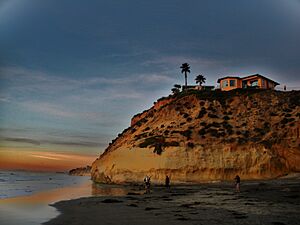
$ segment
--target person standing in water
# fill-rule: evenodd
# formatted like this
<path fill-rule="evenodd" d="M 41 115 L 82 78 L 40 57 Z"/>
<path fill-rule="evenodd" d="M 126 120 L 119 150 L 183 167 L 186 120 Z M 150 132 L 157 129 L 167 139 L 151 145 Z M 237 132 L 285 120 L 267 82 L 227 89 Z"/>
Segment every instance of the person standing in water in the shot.
<path fill-rule="evenodd" d="M 240 190 L 240 178 L 237 174 L 235 178 L 235 182 L 236 192 L 238 192 L 239 194 Z"/>

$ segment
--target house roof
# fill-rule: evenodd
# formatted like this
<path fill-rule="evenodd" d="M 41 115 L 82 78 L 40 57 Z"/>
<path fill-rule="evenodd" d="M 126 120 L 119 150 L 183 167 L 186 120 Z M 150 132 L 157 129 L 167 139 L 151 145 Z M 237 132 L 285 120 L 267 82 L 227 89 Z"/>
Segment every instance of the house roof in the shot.
<path fill-rule="evenodd" d="M 272 82 L 276 85 L 281 85 L 279 83 L 275 82 L 275 81 L 268 78 L 262 75 L 258 74 L 253 74 L 255 75 L 251 75 L 241 78 L 243 79 L 247 79 L 252 77 L 255 76 L 263 78 Z"/>
<path fill-rule="evenodd" d="M 274 83 L 276 87 L 276 85 L 278 85 L 280 84 L 262 75 L 258 74 L 252 74 L 254 75 L 250 75 L 240 78 L 242 77 L 228 76 L 221 78 L 220 77 L 217 81 L 217 83 L 220 83 L 221 80 L 229 78 L 237 79 L 241 79 L 241 80 L 250 78 L 256 76 L 256 77 L 260 77 L 270 81 Z"/>
<path fill-rule="evenodd" d="M 219 78 L 217 81 L 217 83 L 220 83 L 221 80 L 229 78 L 238 79 L 242 79 L 240 77 L 234 76 L 227 76 L 225 77 Z"/>

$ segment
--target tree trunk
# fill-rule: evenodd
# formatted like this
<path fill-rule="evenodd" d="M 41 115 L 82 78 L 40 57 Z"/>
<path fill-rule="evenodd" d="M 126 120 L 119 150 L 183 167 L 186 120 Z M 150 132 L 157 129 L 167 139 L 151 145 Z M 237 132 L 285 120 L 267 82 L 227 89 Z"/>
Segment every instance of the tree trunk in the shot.
<path fill-rule="evenodd" d="M 187 90 L 187 72 L 185 72 L 185 86 Z"/>

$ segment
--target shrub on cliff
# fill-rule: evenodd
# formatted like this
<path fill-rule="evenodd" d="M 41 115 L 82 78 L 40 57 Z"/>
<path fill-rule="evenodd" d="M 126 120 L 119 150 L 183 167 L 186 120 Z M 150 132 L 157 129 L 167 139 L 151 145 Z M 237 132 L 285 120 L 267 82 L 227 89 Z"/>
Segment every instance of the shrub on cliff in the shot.
<path fill-rule="evenodd" d="M 199 119 L 203 117 L 207 112 L 205 108 L 206 107 L 202 107 L 197 117 L 197 119 Z"/>
<path fill-rule="evenodd" d="M 211 136 L 218 138 L 222 135 L 217 131 L 219 130 L 212 128 L 210 128 L 210 130 L 209 128 L 207 132 L 211 134 Z"/>
<path fill-rule="evenodd" d="M 206 126 L 207 124 L 207 123 L 203 121 L 203 122 L 200 123 L 201 126 Z"/>
<path fill-rule="evenodd" d="M 192 122 L 193 119 L 190 117 L 188 117 L 187 120 L 187 122 L 190 122 L 188 123 Z"/>
<path fill-rule="evenodd" d="M 155 153 L 159 155 L 161 155 L 162 151 L 163 153 L 162 144 L 160 143 L 156 143 L 155 145 L 155 149 L 154 147 L 153 153 Z"/>
<path fill-rule="evenodd" d="M 226 115 L 226 116 L 223 117 L 223 119 L 227 121 L 228 120 L 230 120 L 230 117 Z"/>
<path fill-rule="evenodd" d="M 179 146 L 179 143 L 176 141 L 173 141 L 169 142 L 165 142 L 163 143 L 163 147 L 169 147 L 173 146 L 174 147 Z"/>
<path fill-rule="evenodd" d="M 272 140 L 264 140 L 260 142 L 265 148 L 270 149 L 271 149 L 274 143 L 274 141 Z"/>
<path fill-rule="evenodd" d="M 164 147 L 171 147 L 171 146 L 175 147 L 179 146 L 179 143 L 176 141 L 166 142 L 164 137 L 162 136 L 154 136 L 156 137 L 151 137 L 147 138 L 141 143 L 139 145 L 140 148 L 153 147 L 155 147 L 154 148 L 153 152 L 159 155 L 161 155 Z"/>
<path fill-rule="evenodd" d="M 203 128 L 198 131 L 200 132 L 198 132 L 200 136 L 202 136 L 206 134 L 206 130 L 207 129 Z"/>
<path fill-rule="evenodd" d="M 242 145 L 248 142 L 248 139 L 240 137 L 238 137 L 238 144 L 241 145 Z"/>
<path fill-rule="evenodd" d="M 147 138 L 143 141 L 145 142 L 140 143 L 139 146 L 141 148 L 145 148 L 149 146 L 150 145 L 152 145 L 156 143 L 157 142 L 157 138 L 155 137 L 150 137 L 148 138 Z"/>
<path fill-rule="evenodd" d="M 196 145 L 192 142 L 188 142 L 187 144 L 188 148 L 194 148 L 195 146 Z"/>
<path fill-rule="evenodd" d="M 190 139 L 192 134 L 192 130 L 188 129 L 190 130 L 187 130 L 180 132 L 183 136 L 187 137 L 188 141 Z"/>
<path fill-rule="evenodd" d="M 219 118 L 217 115 L 209 113 L 208 116 L 210 118 Z"/>
<path fill-rule="evenodd" d="M 288 123 L 292 122 L 296 119 L 292 118 L 286 118 L 282 119 L 280 123 L 284 125 Z"/>

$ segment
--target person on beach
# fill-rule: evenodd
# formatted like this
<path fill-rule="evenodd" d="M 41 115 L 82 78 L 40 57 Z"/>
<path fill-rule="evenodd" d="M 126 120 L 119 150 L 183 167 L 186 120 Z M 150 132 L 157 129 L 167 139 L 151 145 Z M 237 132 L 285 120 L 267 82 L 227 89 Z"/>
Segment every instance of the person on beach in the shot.
<path fill-rule="evenodd" d="M 146 190 L 146 194 L 149 194 L 150 192 L 150 185 L 151 187 L 150 177 L 148 176 L 147 175 L 144 179 L 145 188 Z"/>
<path fill-rule="evenodd" d="M 167 174 L 166 176 L 165 183 L 165 187 L 168 189 L 170 189 L 170 178 Z"/>
<path fill-rule="evenodd" d="M 239 194 L 240 190 L 240 178 L 237 174 L 235 178 L 235 182 L 236 192 L 238 192 Z"/>

